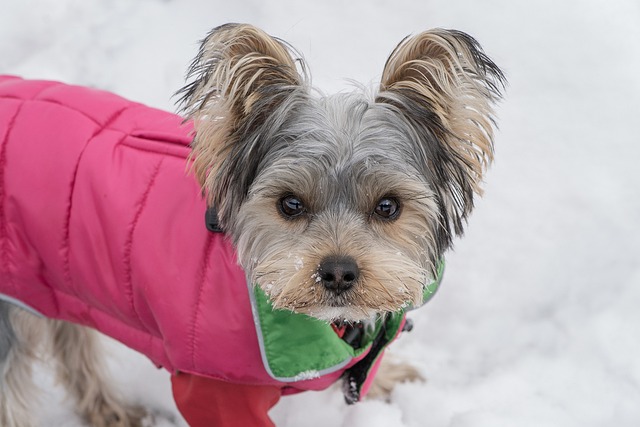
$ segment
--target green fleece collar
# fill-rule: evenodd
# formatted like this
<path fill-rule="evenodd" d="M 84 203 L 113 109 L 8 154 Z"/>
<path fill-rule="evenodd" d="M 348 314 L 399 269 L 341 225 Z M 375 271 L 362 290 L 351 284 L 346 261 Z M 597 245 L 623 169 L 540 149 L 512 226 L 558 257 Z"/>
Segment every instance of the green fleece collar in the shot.
<path fill-rule="evenodd" d="M 397 336 L 406 311 L 418 307 L 408 307 L 376 320 L 374 329 L 366 332 L 359 349 L 355 349 L 339 337 L 329 323 L 301 314 L 286 310 L 274 309 L 261 287 L 248 285 L 251 299 L 253 315 L 260 346 L 264 367 L 271 377 L 282 382 L 294 382 L 312 379 L 340 370 L 350 363 L 353 359 L 368 351 L 374 339 L 383 327 L 387 328 L 385 334 L 390 337 Z M 444 259 L 438 265 L 436 278 L 424 286 L 422 306 L 431 299 L 439 287 L 444 271 Z"/>

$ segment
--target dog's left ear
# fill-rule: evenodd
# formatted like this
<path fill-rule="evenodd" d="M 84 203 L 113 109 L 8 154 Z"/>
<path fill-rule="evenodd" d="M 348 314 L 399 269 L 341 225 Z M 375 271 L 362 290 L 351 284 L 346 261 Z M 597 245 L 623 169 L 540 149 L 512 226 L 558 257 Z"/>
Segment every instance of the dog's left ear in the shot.
<path fill-rule="evenodd" d="M 192 147 L 193 166 L 197 177 L 206 194 L 209 205 L 213 205 L 217 210 L 223 227 L 229 223 L 246 196 L 249 187 L 257 174 L 260 162 L 269 148 L 265 129 L 270 119 L 277 116 L 278 108 L 288 100 L 305 90 L 305 66 L 301 59 L 294 59 L 295 51 L 284 42 L 251 25 L 245 24 L 227 24 L 216 28 L 203 40 L 199 51 L 189 70 L 187 78 L 190 82 L 178 93 L 186 117 L 194 121 L 195 135 Z"/>
<path fill-rule="evenodd" d="M 403 40 L 390 55 L 384 68 L 380 91 L 375 101 L 388 104 L 408 121 L 417 140 L 416 147 L 419 165 L 433 184 L 440 208 L 443 224 L 439 241 L 443 247 L 448 246 L 454 233 L 460 235 L 463 231 L 463 223 L 473 207 L 473 196 L 482 194 L 481 184 L 483 173 L 493 157 L 493 131 L 494 123 L 492 105 L 500 99 L 505 80 L 501 71 L 484 53 L 475 39 L 459 31 L 436 29 Z"/>

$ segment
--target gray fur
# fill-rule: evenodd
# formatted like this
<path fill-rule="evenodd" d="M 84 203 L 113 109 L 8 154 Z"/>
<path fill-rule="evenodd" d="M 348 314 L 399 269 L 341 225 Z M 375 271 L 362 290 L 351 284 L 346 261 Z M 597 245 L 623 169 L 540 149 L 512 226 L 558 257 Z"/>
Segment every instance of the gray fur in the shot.
<path fill-rule="evenodd" d="M 11 350 L 16 343 L 17 339 L 10 320 L 10 312 L 15 309 L 10 303 L 0 300 L 0 373 L 4 371 L 3 369 Z"/>
<path fill-rule="evenodd" d="M 422 173 L 420 151 L 415 147 L 416 135 L 399 114 L 388 106 L 376 103 L 362 94 L 341 94 L 321 99 L 309 99 L 303 105 L 294 101 L 280 106 L 281 117 L 287 117 L 274 128 L 269 120 L 249 139 L 267 148 L 257 165 L 254 179 L 235 216 L 226 220 L 237 245 L 241 262 L 251 272 L 251 259 L 258 254 L 265 259 L 277 247 L 296 254 L 313 253 L 318 241 L 331 242 L 325 256 L 346 255 L 362 260 L 375 246 L 386 252 L 389 259 L 397 258 L 399 252 L 412 261 L 403 268 L 417 278 L 433 275 L 433 271 L 446 246 L 438 244 L 436 237 L 441 224 L 438 218 L 436 195 L 428 178 Z M 307 209 L 308 219 L 303 239 L 296 242 L 286 242 L 291 237 L 272 226 L 268 226 L 259 218 L 265 215 L 264 209 L 254 208 L 253 201 L 265 198 L 271 199 L 274 207 L 278 199 L 286 194 L 294 194 L 302 199 Z M 373 224 L 372 214 L 379 200 L 389 196 L 398 198 L 406 209 L 414 212 L 409 236 L 404 236 L 401 242 L 390 239 L 382 232 L 383 224 Z M 256 274 L 250 278 L 259 284 L 263 276 Z M 405 285 L 415 289 L 405 280 L 397 279 Z M 346 306 L 349 300 L 340 299 Z"/>

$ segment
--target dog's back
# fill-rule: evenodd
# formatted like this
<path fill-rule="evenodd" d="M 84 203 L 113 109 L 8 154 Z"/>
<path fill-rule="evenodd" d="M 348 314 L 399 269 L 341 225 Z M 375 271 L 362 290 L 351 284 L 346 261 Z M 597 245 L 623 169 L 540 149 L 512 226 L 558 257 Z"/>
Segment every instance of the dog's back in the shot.
<path fill-rule="evenodd" d="M 189 313 L 175 314 L 182 307 L 190 310 L 197 302 L 198 287 L 203 281 L 203 267 L 209 264 L 211 238 L 204 226 L 205 205 L 195 179 L 188 175 L 186 160 L 189 152 L 190 129 L 178 116 L 133 102 L 107 92 L 49 81 L 30 81 L 9 77 L 0 77 L 0 293 L 22 302 L 48 317 L 72 321 L 98 329 L 151 357 L 157 363 L 172 369 L 177 356 L 166 354 L 163 339 L 184 340 L 194 320 Z M 171 319 L 163 323 L 162 313 L 172 311 Z M 239 280 L 243 285 L 244 277 L 238 268 Z"/>
<path fill-rule="evenodd" d="M 31 364 L 39 347 L 54 357 L 58 379 L 75 399 L 77 412 L 91 425 L 137 426 L 143 413 L 120 402 L 105 376 L 99 344 L 91 330 L 75 324 L 96 328 L 150 357 L 156 363 L 172 371 L 189 367 L 197 370 L 211 363 L 194 358 L 199 324 L 227 313 L 211 310 L 201 317 L 190 313 L 214 286 L 204 284 L 238 283 L 247 298 L 243 272 L 236 266 L 231 247 L 206 231 L 204 224 L 205 205 L 196 181 L 188 173 L 186 161 L 189 153 L 190 129 L 178 116 L 130 101 L 107 92 L 48 81 L 29 81 L 9 76 L 0 76 L 0 425 L 10 427 L 32 426 L 30 405 L 34 387 L 30 378 Z M 222 253 L 229 261 L 224 274 L 208 268 Z M 41 313 L 47 318 L 34 316 L 28 310 Z M 203 354 L 212 354 L 208 346 Z M 63 319 L 74 323 L 46 319 Z"/>
<path fill-rule="evenodd" d="M 188 149 L 188 130 L 179 133 L 179 119 L 172 115 L 131 102 L 110 93 L 52 82 L 3 78 L 0 82 L 0 206 L 0 267 L 2 292 L 18 299 L 49 316 L 59 317 L 59 300 L 67 297 L 91 301 L 99 309 L 116 304 L 123 308 L 122 318 L 133 318 L 133 290 L 128 288 L 136 272 L 126 271 L 127 257 L 136 253 L 126 253 L 134 238 L 135 227 L 145 227 L 139 216 L 154 208 L 154 202 L 150 198 L 152 187 L 161 187 L 156 182 L 165 179 L 176 180 L 176 193 L 171 198 L 180 198 Z M 161 165 L 175 161 L 175 167 L 163 167 L 160 174 Z M 183 176 L 162 176 L 177 171 Z M 79 301 L 75 301 L 67 306 L 78 306 Z M 159 196 L 168 201 L 169 195 Z M 155 134 L 147 135 L 150 128 Z"/>

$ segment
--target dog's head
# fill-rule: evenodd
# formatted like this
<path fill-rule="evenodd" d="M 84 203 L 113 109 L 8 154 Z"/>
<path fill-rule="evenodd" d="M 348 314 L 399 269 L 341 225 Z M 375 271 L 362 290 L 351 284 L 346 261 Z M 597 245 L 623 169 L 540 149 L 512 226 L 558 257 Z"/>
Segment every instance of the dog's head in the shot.
<path fill-rule="evenodd" d="M 492 105 L 499 99 L 505 78 L 472 37 L 458 31 L 433 30 L 402 40 L 387 60 L 379 90 L 371 97 L 362 92 L 316 97 L 306 77 L 305 64 L 287 44 L 250 25 L 229 24 L 216 28 L 206 37 L 190 69 L 188 85 L 180 91 L 187 118 L 194 120 L 193 165 L 210 204 L 216 207 L 222 227 L 236 244 L 239 260 L 250 281 L 260 286 L 270 297 L 273 305 L 327 320 L 343 319 L 355 321 L 421 303 L 424 285 L 434 278 L 437 263 L 456 235 L 460 235 L 476 194 L 480 196 L 483 172 L 492 159 L 493 129 Z"/>

